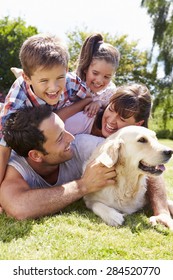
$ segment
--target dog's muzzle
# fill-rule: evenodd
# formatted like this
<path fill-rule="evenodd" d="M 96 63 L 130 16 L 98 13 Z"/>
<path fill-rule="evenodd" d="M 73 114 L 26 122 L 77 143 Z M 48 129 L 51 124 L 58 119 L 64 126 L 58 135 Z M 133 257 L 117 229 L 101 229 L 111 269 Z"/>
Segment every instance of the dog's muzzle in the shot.
<path fill-rule="evenodd" d="M 164 163 L 168 162 L 171 157 L 173 153 L 173 151 L 171 150 L 164 150 L 163 153 L 163 160 L 162 164 L 156 165 L 157 166 L 152 166 L 141 160 L 138 167 L 143 171 L 147 173 L 149 173 L 153 175 L 161 175 L 165 169 L 165 167 L 163 163 Z"/>

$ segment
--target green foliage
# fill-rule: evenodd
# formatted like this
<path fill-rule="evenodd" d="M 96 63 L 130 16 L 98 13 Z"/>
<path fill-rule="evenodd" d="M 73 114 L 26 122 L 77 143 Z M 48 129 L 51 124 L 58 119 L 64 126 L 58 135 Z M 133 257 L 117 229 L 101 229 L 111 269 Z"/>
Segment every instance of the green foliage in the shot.
<path fill-rule="evenodd" d="M 173 29 L 173 5 L 172 0 L 142 0 L 141 5 L 142 6 L 146 8 L 148 13 L 151 17 L 152 25 L 154 30 L 153 41 L 153 45 L 154 47 L 156 43 L 159 47 L 158 60 L 162 61 L 164 63 L 165 69 L 165 73 L 167 76 L 171 74 L 173 70 L 173 66 L 172 68 L 173 62 Z"/>
<path fill-rule="evenodd" d="M 163 123 L 163 129 L 168 129 L 168 121 L 171 119 L 173 119 L 173 115 L 172 111 L 173 105 L 173 89 L 167 88 L 166 88 L 162 90 L 159 95 L 156 99 L 154 105 L 154 117 L 159 112 L 161 119 L 162 117 Z"/>
<path fill-rule="evenodd" d="M 155 96 L 153 110 L 154 114 L 154 118 L 158 124 L 157 129 L 158 130 L 159 126 L 161 130 L 160 133 L 166 136 L 169 134 L 169 138 L 172 138 L 173 130 L 172 126 L 173 126 L 172 112 L 173 104 L 173 5 L 172 0 L 152 0 L 154 1 L 146 0 L 142 0 L 141 6 L 146 8 L 149 15 L 150 15 L 153 29 L 154 30 L 153 41 L 153 49 L 156 45 L 159 47 L 158 50 L 157 60 L 163 62 L 164 66 L 165 77 L 158 82 L 157 88 Z M 168 133 L 165 131 L 170 131 Z"/>
<path fill-rule="evenodd" d="M 91 34 L 89 33 L 88 33 L 86 28 L 85 26 L 83 31 L 78 29 L 72 32 L 67 32 L 68 48 L 70 54 L 69 71 L 75 71 L 77 64 L 78 57 L 82 46 L 84 41 L 85 41 L 86 37 L 87 37 Z"/>
<path fill-rule="evenodd" d="M 9 17 L 5 17 L 4 19 L 0 20 L 0 92 L 5 93 L 3 94 L 7 93 L 12 84 L 14 80 L 14 75 L 11 73 L 10 68 L 14 66 L 17 67 L 22 67 L 20 66 L 19 55 L 19 51 L 22 44 L 24 40 L 30 36 L 31 36 L 38 33 L 36 27 L 30 26 L 26 27 L 26 23 L 20 18 L 10 20 Z"/>

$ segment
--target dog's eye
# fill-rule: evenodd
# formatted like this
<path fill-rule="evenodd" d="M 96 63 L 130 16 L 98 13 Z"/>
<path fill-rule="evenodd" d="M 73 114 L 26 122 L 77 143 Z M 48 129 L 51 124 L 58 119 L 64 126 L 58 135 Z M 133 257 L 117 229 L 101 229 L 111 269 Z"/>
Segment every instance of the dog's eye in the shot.
<path fill-rule="evenodd" d="M 143 137 L 142 137 L 138 139 L 138 142 L 143 143 L 147 143 L 147 139 Z"/>

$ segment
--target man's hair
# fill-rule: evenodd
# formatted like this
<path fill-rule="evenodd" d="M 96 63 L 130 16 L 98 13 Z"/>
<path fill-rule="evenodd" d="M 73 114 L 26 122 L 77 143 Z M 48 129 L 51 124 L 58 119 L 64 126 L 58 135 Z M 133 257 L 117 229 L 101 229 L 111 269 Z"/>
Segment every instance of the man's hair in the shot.
<path fill-rule="evenodd" d="M 50 117 L 52 110 L 49 105 L 42 105 L 37 107 L 28 107 L 20 109 L 16 112 L 11 114 L 7 120 L 3 128 L 2 132 L 5 140 L 8 146 L 12 148 L 17 154 L 24 157 L 28 157 L 29 151 L 34 149 L 40 151 L 44 154 L 48 154 L 43 147 L 46 140 L 46 138 L 43 133 L 39 128 L 40 124 L 46 119 Z"/>
<path fill-rule="evenodd" d="M 67 48 L 61 40 L 57 37 L 52 35 L 38 34 L 32 36 L 25 40 L 20 50 L 19 57 L 24 73 L 30 78 L 34 71 L 40 67 L 46 68 L 50 68 L 57 65 L 63 65 L 66 69 L 68 65 L 69 55 Z"/>

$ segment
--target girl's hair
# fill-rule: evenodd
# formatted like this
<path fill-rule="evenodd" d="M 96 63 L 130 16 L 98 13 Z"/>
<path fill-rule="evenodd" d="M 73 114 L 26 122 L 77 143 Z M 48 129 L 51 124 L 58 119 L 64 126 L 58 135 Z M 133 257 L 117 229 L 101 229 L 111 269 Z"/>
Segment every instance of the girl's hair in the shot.
<path fill-rule="evenodd" d="M 68 64 L 69 56 L 68 51 L 66 47 L 63 43 L 58 37 L 51 35 L 42 34 L 38 34 L 32 36 L 25 40 L 22 46 L 21 47 L 19 55 L 20 61 L 25 74 L 30 78 L 34 71 L 39 67 L 48 68 L 52 67 L 56 65 L 62 65 L 67 68 Z"/>
<path fill-rule="evenodd" d="M 114 95 L 112 96 L 108 105 L 111 109 L 112 110 L 119 114 L 122 118 L 127 119 L 133 116 L 136 122 L 138 122 L 142 120 L 144 120 L 143 126 L 148 128 L 148 122 L 151 112 L 151 106 L 152 101 L 150 92 L 146 86 L 142 84 L 132 84 L 130 85 L 124 85 L 117 88 Z M 97 118 L 96 124 L 99 129 L 101 129 L 101 122 L 104 111 L 105 110 L 103 110 L 98 113 Z"/>
<path fill-rule="evenodd" d="M 93 59 L 105 60 L 107 63 L 111 63 L 115 68 L 115 72 L 116 71 L 119 65 L 120 55 L 119 51 L 112 45 L 108 43 L 103 42 L 103 38 L 101 34 L 96 34 L 89 36 L 85 41 L 83 45 L 79 56 L 77 68 L 77 75 L 84 81 L 86 81 L 86 72 L 88 69 Z"/>

